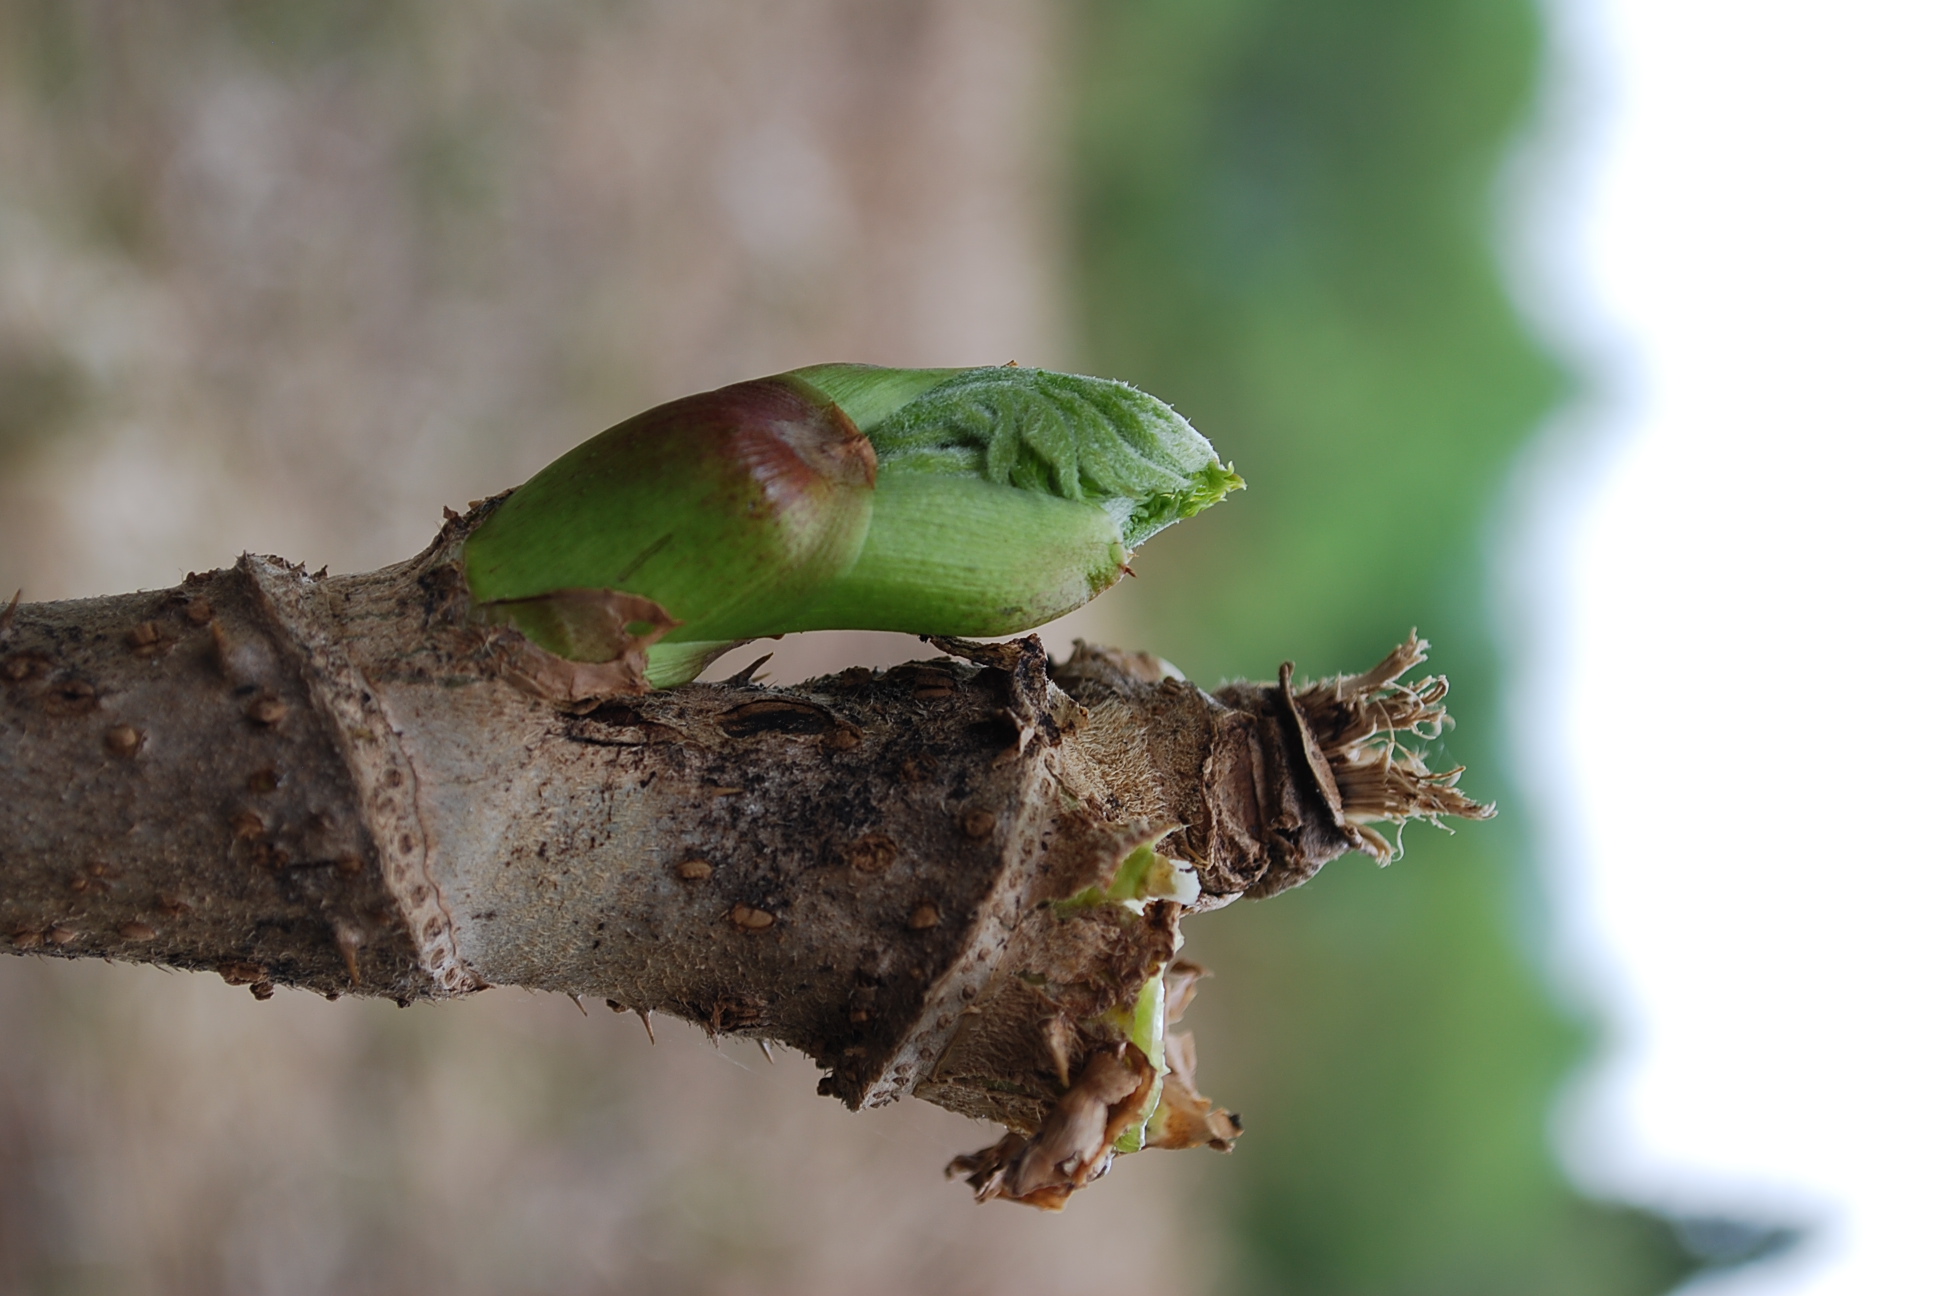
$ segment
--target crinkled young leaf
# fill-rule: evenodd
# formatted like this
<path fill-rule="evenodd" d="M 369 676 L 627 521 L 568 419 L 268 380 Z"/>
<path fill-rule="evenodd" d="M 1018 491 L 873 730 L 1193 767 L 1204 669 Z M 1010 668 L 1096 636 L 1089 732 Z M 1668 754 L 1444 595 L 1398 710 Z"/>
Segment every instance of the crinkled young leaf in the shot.
<path fill-rule="evenodd" d="M 1134 548 L 1165 527 L 1202 510 L 1243 485 L 1240 477 L 1219 461 L 1211 444 L 1168 405 L 1126 384 L 1103 379 L 1009 366 L 947 371 L 879 371 L 872 387 L 863 386 L 868 373 L 857 366 L 824 366 L 802 374 L 825 390 L 837 385 L 881 405 L 908 393 L 876 422 L 855 419 L 873 442 L 882 473 L 980 477 L 990 482 L 1100 506 L 1118 522 L 1125 546 Z"/>

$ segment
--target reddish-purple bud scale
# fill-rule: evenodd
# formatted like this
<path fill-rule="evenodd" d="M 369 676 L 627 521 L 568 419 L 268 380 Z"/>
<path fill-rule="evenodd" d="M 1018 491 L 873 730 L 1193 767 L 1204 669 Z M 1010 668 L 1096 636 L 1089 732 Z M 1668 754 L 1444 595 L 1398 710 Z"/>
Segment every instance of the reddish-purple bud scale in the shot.
<path fill-rule="evenodd" d="M 560 652 L 538 611 L 527 603 L 564 590 L 618 590 L 659 603 L 674 624 L 664 642 L 723 640 L 760 632 L 761 620 L 805 597 L 853 562 L 866 531 L 876 466 L 873 446 L 838 407 L 802 383 L 770 377 L 672 401 L 621 423 L 555 462 L 508 499 L 477 531 L 466 548 L 467 576 L 480 604 L 495 605 L 536 640 Z"/>

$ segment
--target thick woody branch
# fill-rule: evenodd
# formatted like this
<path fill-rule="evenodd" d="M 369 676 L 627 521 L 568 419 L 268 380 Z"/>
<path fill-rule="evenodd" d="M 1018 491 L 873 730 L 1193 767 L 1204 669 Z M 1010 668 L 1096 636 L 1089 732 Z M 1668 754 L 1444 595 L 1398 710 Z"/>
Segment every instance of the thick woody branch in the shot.
<path fill-rule="evenodd" d="M 989 646 L 937 640 L 950 657 L 772 689 L 738 680 L 557 708 L 510 682 L 525 647 L 472 620 L 454 558 L 470 520 L 455 520 L 419 559 L 365 576 L 328 578 L 259 557 L 158 592 L 17 608 L 0 638 L 0 932 L 19 953 L 103 957 L 212 970 L 265 996 L 277 985 L 414 1000 L 513 984 L 605 999 L 799 1047 L 829 1072 L 822 1088 L 858 1108 L 912 1093 L 1022 1130 L 1023 1143 L 968 1160 L 977 1189 L 1054 1204 L 1081 1183 L 1164 1064 L 1126 1045 L 1119 1025 L 1153 977 L 1189 978 L 1175 958 L 1181 914 L 1292 886 L 1347 849 L 1387 854 L 1366 821 L 1479 810 L 1392 741 L 1393 732 L 1436 724 L 1442 685 L 1396 683 L 1423 655 L 1416 640 L 1368 674 L 1309 687 L 1234 685 L 1211 697 L 1147 657 L 1088 647 L 1054 667 L 1033 638 Z M 1146 845 L 1194 870 L 1197 893 L 1127 904 L 1078 902 L 1108 890 L 1126 858 Z M 1047 1132 L 1066 1142 L 1089 1091 L 1112 1113 L 1073 1157 L 1044 1162 Z M 1172 1092 L 1194 1098 L 1186 1057 L 1171 1049 Z M 1226 1142 L 1234 1127 L 1212 1125 L 1176 1142 Z"/>

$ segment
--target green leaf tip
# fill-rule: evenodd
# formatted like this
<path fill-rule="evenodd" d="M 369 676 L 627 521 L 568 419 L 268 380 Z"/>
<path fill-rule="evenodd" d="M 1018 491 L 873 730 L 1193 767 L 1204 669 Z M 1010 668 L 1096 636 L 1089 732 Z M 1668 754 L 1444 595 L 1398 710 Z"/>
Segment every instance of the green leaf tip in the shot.
<path fill-rule="evenodd" d="M 578 662 L 617 643 L 644 661 L 638 686 L 668 687 L 695 677 L 717 654 L 747 639 L 811 629 L 871 629 L 987 637 L 1029 629 L 1072 610 L 1121 579 L 1131 548 L 1244 484 L 1202 436 L 1168 406 L 1126 384 L 1015 366 L 909 370 L 845 364 L 816 366 L 683 398 L 620 423 L 552 463 L 485 517 L 464 544 L 464 567 L 479 620 L 513 626 L 542 651 Z M 611 636 L 601 609 L 596 634 L 579 633 L 588 595 L 601 590 L 650 600 L 656 617 Z"/>
<path fill-rule="evenodd" d="M 1134 548 L 1165 527 L 1199 512 L 1245 484 L 1229 465 L 1220 462 L 1212 445 L 1169 405 L 1123 382 L 1010 365 L 953 370 L 895 370 L 853 365 L 827 365 L 796 372 L 841 403 L 873 443 L 882 472 L 981 477 L 987 481 L 1101 506 L 1117 519 L 1126 546 Z"/>

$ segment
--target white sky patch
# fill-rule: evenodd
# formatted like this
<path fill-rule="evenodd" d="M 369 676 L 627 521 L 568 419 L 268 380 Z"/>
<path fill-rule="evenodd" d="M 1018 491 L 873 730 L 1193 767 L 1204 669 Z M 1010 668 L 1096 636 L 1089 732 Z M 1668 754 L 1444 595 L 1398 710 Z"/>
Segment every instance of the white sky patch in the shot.
<path fill-rule="evenodd" d="M 1902 0 L 1814 4 L 1644 0 L 1551 5 L 1568 69 L 1552 95 L 1563 138 L 1534 148 L 1535 166 L 1573 150 L 1533 203 L 1533 303 L 1599 388 L 1531 458 L 1504 552 L 1526 653 L 1515 673 L 1516 732 L 1556 882 L 1563 973 L 1612 1027 L 1602 1060 L 1582 1084 L 1561 1131 L 1575 1169 L 1594 1188 L 1684 1212 L 1733 1214 L 1807 1226 L 1810 1238 L 1783 1260 L 1699 1285 L 1704 1294 L 1818 1296 L 1936 1290 L 1936 848 L 1928 728 L 1936 569 L 1936 5 Z"/>

